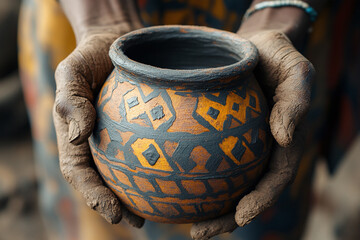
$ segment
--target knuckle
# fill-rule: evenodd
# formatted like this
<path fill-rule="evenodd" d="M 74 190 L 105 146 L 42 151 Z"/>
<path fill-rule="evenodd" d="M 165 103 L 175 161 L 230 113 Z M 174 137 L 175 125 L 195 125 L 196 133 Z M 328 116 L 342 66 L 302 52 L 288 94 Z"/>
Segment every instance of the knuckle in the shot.
<path fill-rule="evenodd" d="M 290 59 L 290 69 L 289 73 L 292 74 L 300 74 L 304 80 L 305 79 L 312 80 L 314 77 L 316 73 L 316 72 L 315 68 L 311 62 L 300 53 L 295 50 L 294 49 L 294 54 L 292 55 L 292 59 Z M 306 81 L 309 83 L 311 83 L 311 81 Z"/>
<path fill-rule="evenodd" d="M 290 43 L 291 43 L 290 41 L 284 32 L 276 30 L 270 30 L 266 32 L 266 33 L 270 39 L 285 40 Z"/>
<path fill-rule="evenodd" d="M 62 61 L 59 63 L 55 71 L 55 79 L 58 86 L 63 86 L 67 85 L 62 83 L 65 83 L 70 82 L 74 79 L 75 79 L 80 75 L 84 75 L 84 59 L 83 55 L 79 53 L 79 50 L 74 50 L 73 52 Z"/>
<path fill-rule="evenodd" d="M 60 76 L 65 72 L 66 72 L 68 65 L 66 59 L 62 61 L 57 65 L 55 72 L 55 76 L 56 78 Z"/>
<path fill-rule="evenodd" d="M 270 33 L 272 37 L 280 39 L 285 38 L 286 38 L 286 36 L 283 32 L 275 30 L 272 30 Z"/>
<path fill-rule="evenodd" d="M 59 86 L 61 85 L 61 83 L 66 82 L 69 78 L 69 73 L 72 73 L 75 67 L 76 67 L 71 59 L 71 55 L 67 57 L 67 58 L 60 62 L 56 68 L 55 73 L 55 79 L 58 87 Z"/>
<path fill-rule="evenodd" d="M 303 58 L 299 59 L 298 63 L 294 66 L 298 70 L 300 69 L 302 72 L 308 75 L 309 74 L 315 74 L 315 69 L 312 63 L 304 57 L 301 54 L 301 57 Z"/>

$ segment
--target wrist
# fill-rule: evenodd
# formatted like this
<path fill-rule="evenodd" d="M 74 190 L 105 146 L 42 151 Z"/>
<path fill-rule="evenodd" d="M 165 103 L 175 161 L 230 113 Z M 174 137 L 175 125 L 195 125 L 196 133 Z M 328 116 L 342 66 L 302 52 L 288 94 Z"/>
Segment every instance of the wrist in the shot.
<path fill-rule="evenodd" d="M 269 7 L 261 8 L 256 11 L 248 11 L 253 13 L 242 23 L 241 27 L 238 32 L 240 34 L 245 37 L 253 33 L 266 30 L 280 31 L 286 34 L 288 38 L 292 41 L 295 46 L 299 46 L 305 41 L 311 26 L 311 22 L 310 15 L 306 12 L 304 8 L 296 6 L 283 6 L 279 7 Z M 260 7 L 259 3 L 268 2 L 268 1 L 255 0 L 252 4 L 249 9 L 254 9 L 255 6 Z M 324 1 L 322 0 L 316 1 L 303 1 L 316 6 L 317 10 L 319 7 L 319 3 Z M 271 0 L 269 4 L 277 2 Z"/>
<path fill-rule="evenodd" d="M 251 32 L 255 32 L 267 30 L 271 30 L 280 31 L 286 34 L 289 39 L 293 42 L 297 42 L 301 38 L 307 34 L 310 28 L 311 24 L 310 20 L 306 14 L 302 9 L 298 9 L 293 7 L 284 7 L 282 8 L 269 8 L 256 12 L 243 22 L 239 30 L 239 34 L 250 34 Z"/>

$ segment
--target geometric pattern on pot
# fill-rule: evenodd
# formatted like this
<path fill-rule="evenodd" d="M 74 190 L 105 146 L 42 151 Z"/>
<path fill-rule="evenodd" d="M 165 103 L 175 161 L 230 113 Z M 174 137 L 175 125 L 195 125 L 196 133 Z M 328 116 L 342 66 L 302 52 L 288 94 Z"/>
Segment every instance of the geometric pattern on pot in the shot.
<path fill-rule="evenodd" d="M 158 88 L 141 83 L 130 82 L 120 74 L 114 71 L 105 83 L 98 97 L 97 106 L 98 117 L 93 134 L 90 139 L 90 144 L 95 163 L 107 184 L 131 211 L 147 219 L 160 222 L 182 223 L 199 221 L 224 214 L 232 210 L 238 201 L 254 184 L 265 168 L 271 141 L 269 133 L 267 106 L 257 83 L 252 78 L 245 79 L 243 85 L 233 90 L 213 92 L 178 91 Z"/>

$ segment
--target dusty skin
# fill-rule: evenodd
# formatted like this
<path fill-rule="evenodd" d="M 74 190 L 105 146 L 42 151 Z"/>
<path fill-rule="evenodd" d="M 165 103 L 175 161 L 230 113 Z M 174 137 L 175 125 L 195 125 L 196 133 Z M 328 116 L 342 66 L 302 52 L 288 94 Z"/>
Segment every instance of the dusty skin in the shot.
<path fill-rule="evenodd" d="M 53 113 L 55 126 L 57 130 L 57 137 L 59 149 L 60 167 L 65 179 L 77 190 L 81 192 L 86 201 L 88 206 L 97 211 L 110 223 L 118 223 L 122 217 L 135 227 L 142 227 L 144 220 L 136 216 L 121 208 L 121 204 L 110 189 L 105 187 L 93 164 L 87 139 L 92 131 L 96 114 L 92 103 L 94 95 L 102 85 L 107 75 L 112 71 L 113 66 L 108 56 L 108 49 L 110 45 L 118 36 L 118 34 L 107 33 L 105 34 L 93 34 L 81 40 L 74 52 L 59 65 L 55 73 L 57 86 L 55 105 Z"/>
<path fill-rule="evenodd" d="M 263 88 L 273 107 L 271 112 L 270 123 L 272 134 L 279 145 L 275 146 L 268 172 L 252 192 L 243 198 L 239 203 L 235 213 L 227 215 L 221 218 L 194 224 L 190 235 L 195 239 L 208 239 L 213 236 L 221 233 L 233 231 L 237 226 L 244 226 L 265 209 L 273 204 L 280 193 L 294 177 L 301 155 L 302 137 L 294 130 L 308 109 L 310 97 L 310 85 L 314 74 L 314 70 L 310 62 L 298 53 L 283 33 L 270 31 L 265 31 L 245 36 L 257 46 L 260 56 L 260 62 L 257 68 L 256 76 Z M 53 111 L 58 143 L 61 171 L 68 182 L 83 195 L 88 205 L 93 209 L 97 211 L 110 223 L 118 223 L 122 217 L 135 227 L 140 227 L 145 223 L 143 219 L 132 214 L 123 209 L 119 201 L 109 188 L 105 187 L 93 164 L 87 140 L 93 129 L 95 117 L 95 111 L 92 103 L 100 87 L 113 68 L 107 53 L 110 45 L 119 35 L 114 33 L 104 33 L 98 34 L 94 32 L 81 39 L 75 51 L 59 65 L 56 71 L 56 80 L 57 86 L 55 106 Z M 135 29 L 128 26 L 128 30 Z"/>
<path fill-rule="evenodd" d="M 266 209 L 274 204 L 280 194 L 289 183 L 294 179 L 303 150 L 304 130 L 299 126 L 295 129 L 306 113 L 309 107 L 311 83 L 315 73 L 312 64 L 295 49 L 288 38 L 282 32 L 269 31 L 265 31 L 244 36 L 255 44 L 259 50 L 260 60 L 257 68 L 255 74 L 265 93 L 272 108 L 270 119 L 270 125 L 272 133 L 276 141 L 270 161 L 269 168 L 267 172 L 253 191 L 240 200 L 235 213 L 226 215 L 221 218 L 194 224 L 191 230 L 191 235 L 193 239 L 208 239 L 220 233 L 231 232 L 239 226 L 241 227 L 251 222 L 255 217 Z"/>

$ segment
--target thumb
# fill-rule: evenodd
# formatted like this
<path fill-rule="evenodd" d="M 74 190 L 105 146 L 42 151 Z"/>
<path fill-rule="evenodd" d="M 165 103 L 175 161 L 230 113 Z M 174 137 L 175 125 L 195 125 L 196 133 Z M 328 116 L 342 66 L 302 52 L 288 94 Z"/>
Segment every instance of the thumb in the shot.
<path fill-rule="evenodd" d="M 250 40 L 255 44 L 259 51 L 259 60 L 258 77 L 262 80 L 260 82 L 268 96 L 272 96 L 274 103 L 270 116 L 270 125 L 271 131 L 276 141 L 283 147 L 289 146 L 292 141 L 295 128 L 305 115 L 310 105 L 311 84 L 315 75 L 315 71 L 313 66 L 302 54 L 298 52 L 287 37 L 283 33 L 275 31 L 264 31 L 251 37 Z"/>
<path fill-rule="evenodd" d="M 99 36 L 95 35 L 87 38 L 80 42 L 76 49 L 64 60 L 59 64 L 55 72 L 56 87 L 57 85 L 55 104 L 55 110 L 68 126 L 68 140 L 75 144 L 79 144 L 87 140 L 93 129 L 96 113 L 92 103 L 94 99 L 94 93 L 96 93 L 112 70 L 113 66 L 108 55 L 108 49 L 115 36 Z"/>
<path fill-rule="evenodd" d="M 59 115 L 67 123 L 68 127 L 68 142 L 72 143 L 76 145 L 80 144 L 86 141 L 91 134 L 95 123 L 96 112 L 93 106 L 89 100 L 85 98 L 76 96 L 71 98 L 65 98 L 58 95 L 57 99 L 55 103 L 55 110 Z"/>
<path fill-rule="evenodd" d="M 58 88 L 56 92 L 55 105 L 55 111 L 64 121 L 68 126 L 68 141 L 77 145 L 86 141 L 92 132 L 94 125 L 96 116 L 96 112 L 92 103 L 93 98 L 93 94 L 88 84 L 81 74 L 68 67 L 69 65 L 66 60 L 58 66 L 55 75 L 57 83 L 60 82 L 57 86 Z"/>
<path fill-rule="evenodd" d="M 294 52 L 293 58 L 298 58 L 296 63 L 288 68 L 287 72 L 287 76 L 285 76 L 283 81 L 276 87 L 275 92 L 274 101 L 275 103 L 272 109 L 270 117 L 270 123 L 271 131 L 274 137 L 279 144 L 284 147 L 289 146 L 293 140 L 293 136 L 295 128 L 306 114 L 310 105 L 311 83 L 313 76 L 314 78 L 315 71 L 311 63 L 306 60 L 299 52 Z"/>

